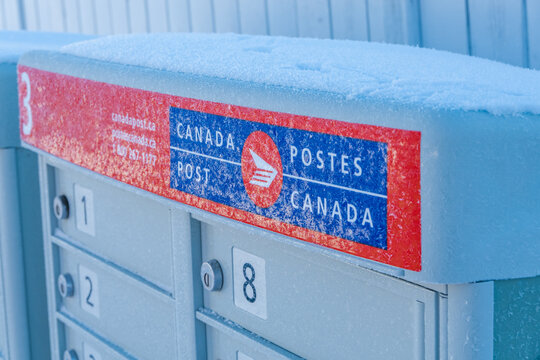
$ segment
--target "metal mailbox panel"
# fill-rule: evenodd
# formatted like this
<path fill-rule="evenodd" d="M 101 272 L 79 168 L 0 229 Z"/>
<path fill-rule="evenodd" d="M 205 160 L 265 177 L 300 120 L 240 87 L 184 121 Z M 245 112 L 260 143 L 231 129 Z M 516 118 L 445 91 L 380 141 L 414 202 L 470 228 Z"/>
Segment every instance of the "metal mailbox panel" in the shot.
<path fill-rule="evenodd" d="M 385 275 L 335 261 L 315 252 L 309 252 L 267 239 L 259 233 L 249 233 L 203 223 L 201 231 L 203 261 L 215 259 L 220 262 L 223 275 L 223 288 L 219 291 L 205 291 L 204 300 L 205 307 L 276 344 L 300 356 L 311 359 L 329 359 L 339 353 L 341 359 L 379 359 L 383 358 L 434 359 L 437 355 L 437 293 Z"/>
<path fill-rule="evenodd" d="M 122 360 L 129 359 L 129 357 L 123 356 L 113 349 L 83 330 L 79 328 L 75 325 L 71 326 L 66 323 L 59 322 L 59 327 L 63 328 L 64 340 L 61 348 L 62 354 L 66 351 L 74 351 L 79 360 Z"/>
<path fill-rule="evenodd" d="M 57 276 L 61 274 L 70 274 L 73 283 L 74 291 L 73 296 L 64 298 L 59 302 L 59 312 L 84 324 L 97 333 L 139 358 L 144 359 L 174 359 L 176 354 L 176 338 L 175 305 L 173 299 L 87 255 L 75 250 L 69 250 L 60 246 L 55 246 L 54 252 L 58 253 L 58 269 Z M 57 298 L 61 298 L 57 290 Z M 61 240 L 56 242 L 61 245 Z"/>
<path fill-rule="evenodd" d="M 238 341 L 235 341 L 213 328 L 209 327 L 207 329 L 207 338 L 208 350 L 207 359 L 218 360 L 273 360 L 272 354 L 265 354 L 252 349 Z"/>
<path fill-rule="evenodd" d="M 28 254 L 24 252 L 24 246 L 36 239 L 28 236 L 23 225 L 30 225 L 34 227 L 39 227 L 39 221 L 27 220 L 25 211 L 29 207 L 37 205 L 35 199 L 24 201 L 21 196 L 25 192 L 20 192 L 21 178 L 18 173 L 19 161 L 16 149 L 4 149 L 0 147 L 0 285 L 2 289 L 0 299 L 0 328 L 0 351 L 6 359 L 30 359 L 29 331 L 28 324 L 28 312 L 36 309 L 27 302 L 25 276 L 33 274 L 38 278 L 41 274 L 39 270 L 40 259 L 30 257 L 32 266 L 26 266 L 24 261 Z M 42 327 L 35 322 L 39 317 L 30 319 L 37 333 L 44 334 Z M 39 288 L 27 288 L 30 294 L 36 295 L 38 299 L 44 297 L 40 293 Z M 23 174 L 30 174 L 31 169 L 23 170 Z M 33 186 L 23 190 L 30 192 L 34 190 Z M 36 274 L 32 271 L 37 269 Z"/>
<path fill-rule="evenodd" d="M 55 168 L 56 195 L 65 195 L 68 199 L 70 213 L 67 219 L 58 221 L 58 226 L 68 240 L 138 275 L 172 293 L 173 285 L 173 271 L 171 223 L 169 209 L 159 203 L 80 174 L 81 173 Z"/>
<path fill-rule="evenodd" d="M 0 359 L 4 359 L 4 355 L 7 351 L 7 341 L 6 316 L 4 307 L 5 301 L 5 297 L 3 292 L 3 288 L 4 287 L 0 286 Z"/>
<path fill-rule="evenodd" d="M 227 319 L 223 318 L 211 311 L 203 309 L 198 311 L 196 315 L 199 320 L 206 324 L 207 359 L 234 360 L 300 360 L 301 358 L 294 354 L 243 328 L 237 324 Z"/>

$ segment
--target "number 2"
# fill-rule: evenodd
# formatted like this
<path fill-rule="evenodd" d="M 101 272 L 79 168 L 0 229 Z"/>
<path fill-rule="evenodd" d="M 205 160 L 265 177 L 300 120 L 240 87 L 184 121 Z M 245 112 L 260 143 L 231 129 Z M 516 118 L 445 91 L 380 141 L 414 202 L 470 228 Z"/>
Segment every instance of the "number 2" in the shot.
<path fill-rule="evenodd" d="M 92 294 L 92 290 L 93 288 L 91 279 L 89 276 L 85 276 L 85 280 L 89 283 L 89 287 L 88 294 L 86 298 L 86 303 L 92 307 L 94 307 L 94 304 L 90 301 Z"/>
<path fill-rule="evenodd" d="M 100 314 L 99 297 L 99 284 L 97 274 L 89 269 L 82 265 L 79 265 L 80 303 L 81 308 L 85 311 L 99 318 Z"/>

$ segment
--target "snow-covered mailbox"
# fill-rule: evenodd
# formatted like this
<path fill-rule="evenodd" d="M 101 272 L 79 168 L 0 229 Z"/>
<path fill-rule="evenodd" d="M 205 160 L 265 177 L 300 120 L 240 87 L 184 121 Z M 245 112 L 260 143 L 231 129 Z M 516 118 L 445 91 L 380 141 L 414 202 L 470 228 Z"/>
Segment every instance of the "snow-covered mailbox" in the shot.
<path fill-rule="evenodd" d="M 175 35 L 109 37 L 68 46 L 58 52 L 42 51 L 25 54 L 19 64 L 21 126 L 32 128 L 22 135 L 25 146 L 39 153 L 43 200 L 53 357 L 68 359 L 374 359 L 440 359 L 536 358 L 539 354 L 540 228 L 540 73 L 489 61 L 423 49 L 371 43 L 226 35 Z"/>
<path fill-rule="evenodd" d="M 0 32 L 0 359 L 46 359 L 49 351 L 46 297 L 40 210 L 37 156 L 27 150 L 20 148 L 17 91 L 17 60 L 23 52 L 33 49 L 55 49 L 84 37 L 78 36 L 42 33 Z M 22 77 L 23 83 L 29 79 Z M 28 128 L 24 127 L 22 132 L 26 132 Z"/>

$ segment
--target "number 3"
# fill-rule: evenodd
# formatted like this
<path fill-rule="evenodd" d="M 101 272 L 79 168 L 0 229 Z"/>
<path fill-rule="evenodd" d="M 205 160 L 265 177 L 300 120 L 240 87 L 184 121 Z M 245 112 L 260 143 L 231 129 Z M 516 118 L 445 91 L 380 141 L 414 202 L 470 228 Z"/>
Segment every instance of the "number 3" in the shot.
<path fill-rule="evenodd" d="M 83 346 L 84 360 L 102 360 L 101 354 L 97 351 L 90 345 L 86 343 L 83 343 Z"/>
<path fill-rule="evenodd" d="M 32 129 L 33 124 L 32 119 L 32 114 L 30 106 L 31 89 L 29 76 L 27 72 L 22 72 L 21 77 L 22 82 L 26 84 L 26 95 L 23 99 L 23 104 L 27 111 L 27 122 L 22 125 L 22 130 L 25 135 L 29 135 Z"/>

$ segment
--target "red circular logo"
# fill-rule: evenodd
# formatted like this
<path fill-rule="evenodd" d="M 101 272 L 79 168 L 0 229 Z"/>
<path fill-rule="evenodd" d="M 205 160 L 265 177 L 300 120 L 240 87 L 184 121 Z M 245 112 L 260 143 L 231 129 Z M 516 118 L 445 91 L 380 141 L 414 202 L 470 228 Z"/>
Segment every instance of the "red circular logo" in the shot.
<path fill-rule="evenodd" d="M 273 205 L 277 200 L 281 191 L 283 180 L 283 173 L 281 159 L 279 152 L 276 145 L 269 135 L 261 131 L 255 131 L 249 135 L 244 144 L 242 152 L 241 162 L 242 176 L 246 191 L 251 200 L 259 207 L 263 208 L 267 208 Z"/>

